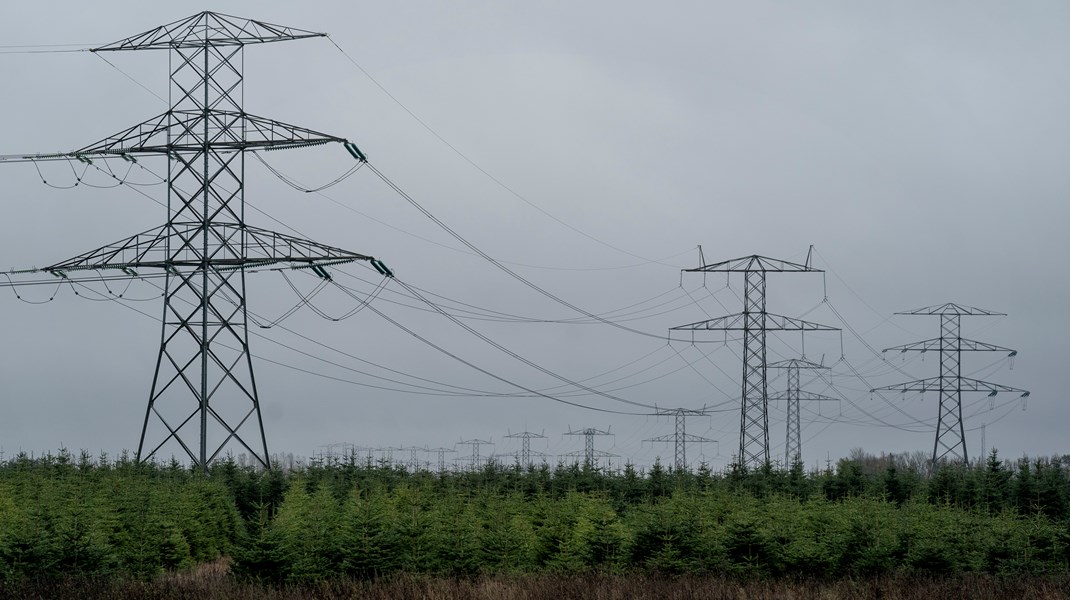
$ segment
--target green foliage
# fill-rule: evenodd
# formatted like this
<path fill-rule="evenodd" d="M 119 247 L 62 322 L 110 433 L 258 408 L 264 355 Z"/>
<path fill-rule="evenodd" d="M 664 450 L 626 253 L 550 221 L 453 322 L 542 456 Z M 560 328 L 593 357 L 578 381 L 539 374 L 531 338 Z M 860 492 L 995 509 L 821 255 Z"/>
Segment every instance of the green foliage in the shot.
<path fill-rule="evenodd" d="M 769 465 L 750 471 L 735 466 L 726 473 L 670 471 L 657 464 L 645 473 L 628 464 L 620 474 L 581 465 L 486 467 L 476 471 L 437 474 L 351 460 L 286 472 L 256 470 L 225 459 L 204 476 L 177 465 L 139 465 L 123 454 L 115 460 L 65 453 L 37 458 L 20 455 L 0 465 L 0 583 L 53 575 L 149 578 L 230 556 L 233 574 L 276 584 L 301 585 L 348 577 L 364 580 L 397 577 L 407 572 L 466 578 L 502 574 L 662 573 L 677 576 L 706 573 L 738 578 L 881 577 L 907 573 L 922 577 L 944 577 L 972 573 L 1011 575 L 1067 572 L 1070 557 L 1070 474 L 1066 457 L 1005 463 L 994 452 L 979 466 L 939 465 L 930 476 L 894 456 L 870 457 L 859 451 L 826 471 L 807 473 L 798 460 L 786 470 Z"/>
<path fill-rule="evenodd" d="M 162 471 L 136 466 L 124 457 L 112 465 L 106 462 L 97 466 L 83 453 L 77 463 L 63 450 L 57 455 L 35 460 L 22 454 L 0 469 L 0 579 L 9 580 L 58 574 L 97 576 L 120 575 L 148 576 L 167 570 L 186 568 L 230 553 L 244 527 L 227 490 L 220 484 L 184 473 L 177 478 Z"/>

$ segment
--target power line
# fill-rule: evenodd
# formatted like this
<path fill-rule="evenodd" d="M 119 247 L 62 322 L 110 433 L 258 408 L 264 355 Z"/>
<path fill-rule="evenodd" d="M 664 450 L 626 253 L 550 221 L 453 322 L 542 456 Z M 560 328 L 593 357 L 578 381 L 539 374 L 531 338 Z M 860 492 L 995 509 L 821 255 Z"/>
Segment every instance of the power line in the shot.
<path fill-rule="evenodd" d="M 589 318 L 622 330 L 642 336 L 663 339 L 663 336 L 642 331 L 603 318 L 579 307 L 565 300 L 530 281 L 509 268 L 460 235 L 419 203 L 373 165 L 369 163 L 369 169 L 399 195 L 431 221 L 485 260 L 519 282 L 540 294 L 568 308 Z"/>
<path fill-rule="evenodd" d="M 644 261 L 650 263 L 665 264 L 659 261 L 646 258 L 599 239 L 558 218 L 533 202 L 497 178 L 444 138 L 390 92 L 328 35 L 328 39 L 339 52 L 389 98 L 434 137 L 470 165 L 508 193 L 559 224 L 588 239 L 613 250 Z"/>

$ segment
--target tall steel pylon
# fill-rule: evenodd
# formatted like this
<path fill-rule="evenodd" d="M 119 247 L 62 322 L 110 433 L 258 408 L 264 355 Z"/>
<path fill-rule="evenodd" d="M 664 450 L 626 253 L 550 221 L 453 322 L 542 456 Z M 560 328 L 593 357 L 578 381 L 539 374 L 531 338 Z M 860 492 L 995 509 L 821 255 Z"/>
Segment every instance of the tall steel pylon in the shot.
<path fill-rule="evenodd" d="M 931 466 L 936 466 L 941 459 L 960 460 L 968 465 L 968 455 L 962 411 L 962 392 L 983 391 L 993 397 L 1000 392 L 1018 393 L 1023 397 L 1029 397 L 1029 391 L 961 376 L 962 352 L 973 351 L 986 351 L 1005 352 L 1014 357 L 1018 352 L 1008 348 L 961 338 L 961 316 L 1005 316 L 1005 314 L 951 303 L 933 306 L 895 314 L 900 315 L 924 315 L 940 317 L 940 337 L 885 349 L 885 352 L 897 350 L 901 352 L 914 351 L 923 352 L 938 351 L 940 356 L 940 377 L 923 379 L 874 389 L 870 392 L 883 391 L 920 392 L 935 391 L 939 393 L 938 417 Z"/>
<path fill-rule="evenodd" d="M 526 431 L 515 434 L 509 433 L 505 438 L 518 438 L 522 440 L 522 446 L 520 454 L 517 458 L 519 459 L 521 465 L 526 468 L 531 466 L 531 457 L 533 453 L 530 446 L 530 440 L 534 438 L 541 439 L 545 439 L 546 435 Z M 543 453 L 537 451 L 533 454 L 537 456 L 544 456 Z"/>
<path fill-rule="evenodd" d="M 716 440 L 686 433 L 686 416 L 704 416 L 710 413 L 705 409 L 695 409 L 675 408 L 673 409 L 658 409 L 656 414 L 660 416 L 666 415 L 674 417 L 675 423 L 674 433 L 670 435 L 663 435 L 643 440 L 647 442 L 666 443 L 670 442 L 674 443 L 674 467 L 677 472 L 689 471 L 689 466 L 686 456 L 686 443 L 719 443 Z"/>
<path fill-rule="evenodd" d="M 796 460 L 801 460 L 801 430 L 800 401 L 839 401 L 835 398 L 801 390 L 799 373 L 800 369 L 828 370 L 828 367 L 803 359 L 789 359 L 768 364 L 766 368 L 786 369 L 788 382 L 786 391 L 773 394 L 769 396 L 770 400 L 785 400 L 787 404 L 785 458 L 785 467 L 789 466 Z"/>
<path fill-rule="evenodd" d="M 176 442 L 195 464 L 204 470 L 233 441 L 267 468 L 270 461 L 248 340 L 245 269 L 306 268 L 329 281 L 325 266 L 367 260 L 383 275 L 390 276 L 389 270 L 373 257 L 248 225 L 245 220 L 245 159 L 247 152 L 340 143 L 359 161 L 367 161 L 362 152 L 348 140 L 246 113 L 244 106 L 243 52 L 248 45 L 320 37 L 327 35 L 210 12 L 201 13 L 89 51 L 98 53 L 166 49 L 169 57 L 169 107 L 166 112 L 81 149 L 71 152 L 0 157 L 9 161 L 76 160 L 91 164 L 93 160 L 167 158 L 167 222 L 160 226 L 43 269 L 61 276 L 68 271 L 112 269 L 137 277 L 139 269 L 162 270 L 165 274 L 161 343 L 138 446 L 137 460 L 148 460 L 169 442 Z"/>
<path fill-rule="evenodd" d="M 603 436 L 614 435 L 607 430 L 601 430 L 594 428 L 585 428 L 580 430 L 574 431 L 570 429 L 565 435 L 574 436 L 584 435 L 584 443 L 585 445 L 583 453 L 585 466 L 592 467 L 596 465 L 596 458 L 607 458 L 618 456 L 608 452 L 596 450 L 594 442 L 595 436 Z M 566 456 L 578 457 L 580 452 L 569 452 Z"/>
<path fill-rule="evenodd" d="M 743 363 L 739 464 L 743 468 L 758 468 L 769 462 L 768 400 L 766 365 L 767 361 L 766 335 L 768 331 L 830 331 L 838 328 L 768 313 L 766 309 L 766 273 L 805 272 L 823 272 L 810 266 L 809 261 L 803 265 L 756 255 L 701 266 L 684 272 L 705 272 L 744 273 L 744 312 L 670 328 L 676 331 L 741 331 L 743 335 Z"/>

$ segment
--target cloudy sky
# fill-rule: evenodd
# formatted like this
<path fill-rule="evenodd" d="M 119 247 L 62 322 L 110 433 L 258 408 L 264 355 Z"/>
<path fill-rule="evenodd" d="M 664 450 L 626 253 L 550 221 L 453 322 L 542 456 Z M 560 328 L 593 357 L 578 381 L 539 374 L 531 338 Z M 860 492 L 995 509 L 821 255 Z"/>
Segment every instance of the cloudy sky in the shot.
<path fill-rule="evenodd" d="M 1070 10 L 1065 3 L 672 2 L 502 3 L 221 2 L 208 7 L 106 1 L 0 7 L 1 154 L 59 151 L 82 147 L 166 110 L 167 57 L 165 52 L 111 53 L 57 52 L 105 44 L 206 9 L 331 34 L 319 39 L 247 47 L 244 58 L 246 111 L 351 139 L 384 175 L 457 233 L 521 277 L 573 306 L 633 330 L 595 321 L 540 293 L 463 246 L 365 168 L 320 194 L 293 191 L 258 161 L 247 160 L 248 223 L 379 257 L 398 274 L 366 309 L 336 323 L 359 304 L 332 286 L 274 328 L 250 330 L 270 451 L 308 455 L 335 441 L 375 447 L 448 446 L 474 437 L 495 442 L 480 452 L 507 454 L 520 448 L 509 432 L 546 433 L 531 448 L 555 457 L 584 448 L 582 439 L 561 434 L 588 426 L 611 431 L 596 447 L 640 464 L 672 456 L 672 446 L 643 441 L 673 432 L 671 419 L 601 412 L 649 412 L 589 390 L 650 406 L 714 407 L 709 416 L 688 419 L 688 432 L 721 441 L 688 448 L 688 458 L 722 468 L 739 446 L 740 343 L 710 334 L 667 341 L 668 328 L 741 310 L 742 280 L 679 273 L 699 264 L 699 244 L 708 263 L 755 253 L 802 263 L 812 243 L 819 274 L 770 274 L 768 310 L 844 328 L 844 333 L 806 336 L 806 357 L 832 366 L 828 375 L 803 374 L 805 389 L 843 399 L 803 406 L 803 455 L 811 467 L 860 447 L 870 452 L 932 451 L 937 403 L 935 395 L 869 394 L 869 388 L 938 375 L 935 355 L 881 356 L 880 349 L 938 336 L 936 317 L 892 316 L 895 312 L 952 301 L 1008 314 L 963 319 L 963 336 L 1019 350 L 1013 364 L 999 353 L 966 354 L 963 374 L 1032 391 L 1027 404 L 1013 394 L 965 397 L 970 455 L 994 446 L 1008 456 L 1066 453 L 1067 387 L 1068 195 Z M 142 280 L 74 294 L 70 286 L 0 287 L 0 443 L 5 453 L 67 448 L 112 452 L 137 446 L 160 339 L 160 291 Z M 167 165 L 147 158 L 136 166 L 110 165 L 129 184 L 118 186 L 102 169 L 54 163 L 0 165 L 0 269 L 45 266 L 164 223 L 165 188 L 151 185 Z M 328 183 L 354 165 L 340 145 L 263 155 L 273 169 L 309 187 Z M 279 273 L 250 274 L 249 309 L 265 322 L 284 315 L 299 299 Z M 334 278 L 365 298 L 380 281 L 370 268 L 340 268 Z M 803 340 L 795 334 L 769 336 L 770 360 L 800 356 Z M 785 405 L 770 405 L 771 455 L 783 456 Z M 497 347 L 444 317 L 404 288 L 402 281 L 457 317 Z M 302 274 L 290 280 L 305 295 L 318 283 Z M 599 410 L 580 408 L 523 392 L 522 387 Z M 770 372 L 770 393 L 783 390 L 784 375 Z M 453 355 L 436 350 L 382 315 Z"/>

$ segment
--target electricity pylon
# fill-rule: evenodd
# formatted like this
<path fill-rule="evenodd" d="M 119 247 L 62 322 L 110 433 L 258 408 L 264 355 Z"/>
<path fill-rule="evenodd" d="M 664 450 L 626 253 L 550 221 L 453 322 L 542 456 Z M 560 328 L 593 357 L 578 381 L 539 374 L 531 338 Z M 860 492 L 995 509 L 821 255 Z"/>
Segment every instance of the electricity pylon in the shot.
<path fill-rule="evenodd" d="M 962 352 L 971 351 L 983 351 L 1006 352 L 1012 357 L 1017 355 L 1016 350 L 981 342 L 961 338 L 961 316 L 1005 316 L 1005 314 L 951 303 L 933 306 L 895 314 L 900 315 L 927 315 L 940 317 L 940 337 L 885 349 L 885 352 L 897 350 L 901 352 L 915 351 L 921 352 L 938 351 L 940 356 L 940 376 L 872 389 L 871 392 L 882 391 L 920 392 L 935 391 L 939 393 L 938 417 L 931 468 L 946 458 L 959 459 L 968 465 L 968 456 L 962 412 L 962 392 L 984 391 L 993 397 L 1000 392 L 1018 393 L 1023 397 L 1029 397 L 1029 391 L 961 376 Z"/>
<path fill-rule="evenodd" d="M 796 459 L 801 460 L 801 434 L 800 401 L 837 401 L 838 399 L 831 397 L 801 390 L 799 373 L 800 369 L 826 369 L 830 368 L 804 359 L 790 359 L 768 364 L 766 368 L 783 368 L 787 370 L 788 381 L 786 391 L 773 394 L 769 396 L 770 400 L 786 400 L 787 405 L 785 459 L 785 467 L 790 466 Z"/>
<path fill-rule="evenodd" d="M 248 225 L 245 219 L 245 157 L 248 152 L 313 146 L 333 142 L 343 144 L 355 160 L 367 161 L 362 152 L 348 140 L 247 113 L 244 108 L 244 50 L 248 45 L 321 37 L 327 35 L 210 12 L 204 12 L 89 51 L 94 52 L 165 50 L 169 53 L 169 107 L 166 112 L 73 152 L 0 157 L 9 161 L 75 160 L 90 164 L 95 160 L 120 159 L 135 161 L 142 157 L 167 157 L 167 223 L 43 269 L 57 275 L 80 270 L 117 270 L 135 278 L 141 268 L 165 272 L 162 338 L 138 447 L 137 460 L 150 460 L 166 443 L 175 442 L 203 470 L 233 441 L 267 467 L 270 461 L 249 348 L 245 276 L 247 269 L 306 268 L 326 280 L 331 277 L 325 266 L 368 260 L 385 277 L 392 273 L 373 257 Z M 186 437 L 190 429 L 198 431 L 195 438 Z"/>
<path fill-rule="evenodd" d="M 381 456 L 385 461 L 388 466 L 392 468 L 394 467 L 394 451 L 402 451 L 406 448 L 392 446 L 388 446 L 377 449 L 381 452 Z"/>
<path fill-rule="evenodd" d="M 643 441 L 648 442 L 667 443 L 672 442 L 674 446 L 674 465 L 676 471 L 681 472 L 689 470 L 689 466 L 686 457 L 686 443 L 719 443 L 716 440 L 686 433 L 686 416 L 704 416 L 710 413 L 705 409 L 695 409 L 675 408 L 673 409 L 658 409 L 656 414 L 660 416 L 667 415 L 675 417 L 675 429 L 673 434 L 654 437 Z"/>
<path fill-rule="evenodd" d="M 770 331 L 814 331 L 833 331 L 837 328 L 766 312 L 766 273 L 807 272 L 824 272 L 810 266 L 809 260 L 803 265 L 756 255 L 744 257 L 683 270 L 687 272 L 716 273 L 744 273 L 744 312 L 670 328 L 676 331 L 743 331 L 743 364 L 739 463 L 742 468 L 758 468 L 769 462 L 769 449 L 766 333 Z"/>
<path fill-rule="evenodd" d="M 597 458 L 607 458 L 618 456 L 608 452 L 596 450 L 594 446 L 594 436 L 614 435 L 608 431 L 599 430 L 594 428 L 585 428 L 580 430 L 574 431 L 570 429 L 565 435 L 573 436 L 584 435 L 585 447 L 583 452 L 584 460 L 584 465 L 588 467 L 593 467 Z M 577 452 L 566 453 L 565 456 L 572 456 L 577 457 L 581 454 Z"/>
<path fill-rule="evenodd" d="M 456 449 L 452 448 L 441 447 L 428 450 L 426 452 L 433 452 L 437 453 L 438 462 L 437 460 L 438 473 L 441 474 L 446 471 L 445 462 L 445 454 L 448 452 L 456 452 Z"/>
<path fill-rule="evenodd" d="M 525 431 L 517 434 L 508 433 L 505 438 L 520 438 L 522 441 L 522 448 L 519 457 L 520 464 L 526 468 L 530 467 L 532 454 L 539 456 L 545 456 L 545 454 L 537 451 L 533 453 L 530 448 L 530 441 L 532 438 L 545 439 L 546 435 Z"/>
<path fill-rule="evenodd" d="M 319 452 L 319 458 L 326 463 L 343 461 L 350 456 L 355 456 L 358 449 L 354 444 L 346 442 L 335 442 L 319 446 L 326 449 Z"/>
<path fill-rule="evenodd" d="M 486 445 L 494 445 L 491 441 L 476 438 L 469 440 L 464 440 L 456 443 L 460 445 L 470 445 L 472 449 L 470 458 L 471 466 L 473 470 L 479 469 L 481 465 L 480 450 L 481 446 Z"/>
<path fill-rule="evenodd" d="M 410 456 L 408 466 L 414 474 L 419 468 L 419 462 L 417 454 L 420 452 L 428 452 L 428 448 L 424 447 L 411 446 L 409 447 L 401 448 L 401 450 L 407 450 L 410 452 Z"/>

